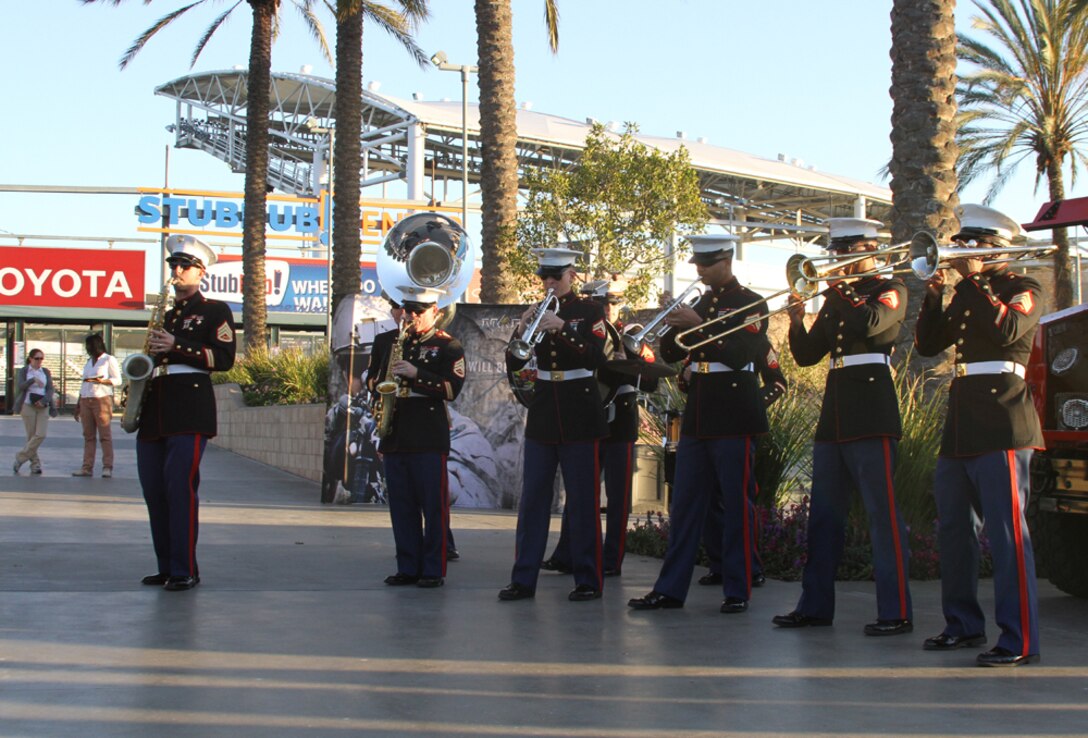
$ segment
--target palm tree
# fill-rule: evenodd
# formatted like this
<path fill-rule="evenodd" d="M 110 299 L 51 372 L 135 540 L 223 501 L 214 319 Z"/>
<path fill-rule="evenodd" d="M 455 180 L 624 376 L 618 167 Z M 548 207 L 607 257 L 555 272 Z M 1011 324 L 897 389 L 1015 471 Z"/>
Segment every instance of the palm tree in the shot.
<path fill-rule="evenodd" d="M 892 241 L 898 243 L 907 242 L 916 231 L 926 230 L 936 234 L 940 243 L 950 236 L 955 225 L 955 208 L 958 203 L 955 165 L 957 156 L 955 133 L 956 100 L 955 96 L 956 70 L 954 15 L 955 0 L 934 0 L 927 2 L 912 0 L 894 0 L 891 16 L 892 44 L 892 81 L 890 92 L 893 102 L 891 141 L 893 152 L 889 165 L 892 195 Z M 909 277 L 908 330 L 901 333 L 901 343 L 910 345 L 923 291 L 919 280 Z"/>
<path fill-rule="evenodd" d="M 512 38 L 512 16 L 510 0 L 474 0 L 478 40 L 478 69 L 481 158 L 480 180 L 482 201 L 482 245 L 481 302 L 501 303 L 516 300 L 517 294 L 507 262 L 507 254 L 516 246 L 515 231 L 517 216 L 518 175 L 516 150 L 517 130 L 514 89 L 515 71 Z M 556 0 L 545 0 L 545 21 L 553 54 L 558 48 L 558 13 Z"/>
<path fill-rule="evenodd" d="M 1073 185 L 1080 165 L 1088 164 L 1084 145 L 1088 131 L 1088 3 L 1080 0 L 974 0 L 980 14 L 971 20 L 982 39 L 960 34 L 958 56 L 968 67 L 957 89 L 961 113 L 959 141 L 964 151 L 959 164 L 960 181 L 965 184 L 992 169 L 996 173 L 986 197 L 987 202 L 1001 189 L 1024 159 L 1034 158 L 1036 189 L 1045 176 L 1051 201 L 1065 198 L 1064 169 L 1067 164 Z M 1074 297 L 1066 228 L 1053 230 L 1053 242 L 1058 248 L 1054 256 L 1054 299 L 1057 310 L 1070 306 Z"/>
<path fill-rule="evenodd" d="M 333 282 L 332 307 L 334 311 L 340 300 L 359 291 L 360 234 L 360 187 L 362 83 L 362 49 L 364 17 L 371 20 L 401 42 L 421 67 L 429 67 L 429 60 L 410 35 L 413 26 L 428 16 L 427 0 L 398 0 L 402 12 L 397 12 L 381 4 L 364 0 L 338 0 L 336 8 L 336 94 L 333 113 L 336 123 L 336 131 L 333 174 L 336 203 L 333 218 Z"/>
<path fill-rule="evenodd" d="M 247 137 L 245 166 L 243 240 L 243 325 L 246 349 L 267 347 L 267 311 L 265 299 L 265 243 L 267 186 L 270 100 L 271 48 L 276 31 L 281 0 L 248 0 L 253 15 L 247 83 Z M 159 19 L 141 34 L 121 58 L 119 65 L 123 71 L 149 40 L 164 28 L 194 8 L 205 4 L 210 0 L 193 0 Z M 322 27 L 313 10 L 314 0 L 292 0 L 331 64 L 332 59 Z M 190 65 L 191 69 L 210 39 L 242 1 L 238 0 L 217 16 L 203 33 L 194 50 Z M 104 1 L 118 7 L 123 0 L 81 0 L 85 5 Z"/>

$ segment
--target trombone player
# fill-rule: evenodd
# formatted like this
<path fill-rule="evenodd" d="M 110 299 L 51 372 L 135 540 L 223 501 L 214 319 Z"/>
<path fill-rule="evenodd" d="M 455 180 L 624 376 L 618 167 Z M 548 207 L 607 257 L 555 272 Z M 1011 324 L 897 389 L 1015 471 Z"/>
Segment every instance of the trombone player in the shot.
<path fill-rule="evenodd" d="M 569 553 L 576 587 L 567 596 L 572 602 L 599 599 L 602 591 L 600 509 L 599 501 L 598 442 L 609 434 L 605 413 L 594 372 L 604 363 L 607 331 L 603 308 L 598 303 L 580 297 L 573 289 L 575 262 L 582 252 L 564 248 L 533 249 L 539 261 L 538 275 L 546 294 L 544 301 L 526 310 L 521 319 L 518 336 L 507 348 L 506 360 L 508 372 L 518 372 L 535 353 L 538 364 L 537 378 L 528 408 L 523 457 L 523 487 L 518 509 L 515 560 L 510 583 L 498 593 L 499 600 L 510 601 L 533 598 L 546 547 L 556 467 L 562 471 L 567 498 L 566 514 L 570 533 Z"/>
<path fill-rule="evenodd" d="M 807 560 L 803 571 L 801 599 L 792 612 L 772 618 L 780 629 L 831 625 L 835 611 L 835 575 L 844 547 L 844 531 L 852 490 L 857 488 L 869 516 L 877 594 L 877 620 L 863 628 L 867 636 L 890 636 L 912 631 L 912 607 L 909 588 L 909 554 L 907 530 L 896 504 L 893 481 L 897 444 L 902 434 L 899 406 L 890 368 L 890 355 L 906 313 L 907 290 L 901 279 L 880 277 L 877 259 L 879 221 L 854 218 L 830 218 L 828 251 L 846 261 L 824 294 L 824 304 L 811 328 L 805 329 L 803 301 L 796 295 L 790 295 L 789 347 L 799 366 L 813 366 L 829 355 L 830 361 L 821 411 L 814 438 L 811 501 L 807 535 Z M 859 260 L 850 258 L 868 253 L 874 256 Z"/>
<path fill-rule="evenodd" d="M 733 257 L 739 238 L 731 234 L 689 236 L 693 251 L 691 260 L 707 289 L 694 307 L 678 306 L 665 320 L 675 328 L 662 339 L 660 353 L 667 362 L 691 359 L 684 375 L 689 386 L 677 454 L 673 502 L 670 512 L 670 530 L 665 559 L 652 591 L 627 603 L 635 610 L 651 610 L 683 607 L 690 585 L 708 504 L 717 496 L 723 503 L 722 560 L 723 614 L 741 613 L 747 610 L 752 576 L 752 526 L 747 503 L 755 485 L 754 464 L 756 438 L 768 431 L 767 415 L 754 366 L 765 341 L 767 306 L 758 294 L 740 285 L 733 273 Z"/>
<path fill-rule="evenodd" d="M 1032 546 L 1024 512 L 1030 490 L 1029 467 L 1034 449 L 1044 447 L 1039 419 L 1024 375 L 1040 313 L 1041 286 L 1033 278 L 1014 274 L 1002 263 L 977 255 L 977 249 L 947 264 L 961 275 L 948 306 L 941 304 L 947 277 L 939 270 L 928 282 L 914 337 L 920 354 L 932 357 L 951 345 L 955 352 L 955 370 L 949 391 L 948 410 L 934 482 L 939 525 L 943 610 L 946 622 L 942 633 L 923 642 L 926 650 L 946 651 L 985 644 L 985 617 L 977 599 L 979 554 L 976 522 L 984 519 L 993 557 L 996 620 L 1001 632 L 995 647 L 976 656 L 978 666 L 1013 667 L 1039 660 L 1037 589 Z M 959 209 L 960 231 L 952 238 L 957 246 L 992 248 L 996 258 L 1022 230 L 1017 222 L 992 208 L 968 204 Z"/>

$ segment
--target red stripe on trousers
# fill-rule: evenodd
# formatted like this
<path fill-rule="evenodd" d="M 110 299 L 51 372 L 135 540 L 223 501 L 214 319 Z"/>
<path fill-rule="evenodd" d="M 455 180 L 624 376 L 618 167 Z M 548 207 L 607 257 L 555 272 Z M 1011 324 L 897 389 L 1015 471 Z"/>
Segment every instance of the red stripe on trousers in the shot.
<path fill-rule="evenodd" d="M 896 508 L 889 438 L 885 437 L 883 443 L 887 499 L 893 541 L 896 559 L 896 566 L 900 615 L 900 619 L 907 619 L 906 604 L 906 585 L 905 574 L 903 570 L 903 558 L 899 533 L 896 516 Z"/>
<path fill-rule="evenodd" d="M 1021 655 L 1027 656 L 1031 653 L 1029 611 L 1028 606 L 1028 593 L 1024 552 L 1023 531 L 1021 525 L 1022 517 L 1018 492 L 1019 488 L 1016 465 L 1015 450 L 1008 450 L 1006 454 L 1010 478 L 1010 495 L 1014 541 L 1016 555 L 1022 640 L 1022 650 Z"/>
<path fill-rule="evenodd" d="M 751 437 L 745 437 L 744 469 L 741 496 L 741 514 L 743 529 L 743 537 L 745 568 L 745 578 L 746 590 L 749 600 L 751 595 L 752 564 L 751 559 L 751 538 L 750 517 L 748 513 L 749 496 L 748 489 L 751 479 L 750 469 Z"/>
<path fill-rule="evenodd" d="M 189 536 L 188 547 L 190 576 L 197 576 L 195 565 L 195 535 L 197 519 L 196 500 L 196 491 L 194 487 L 194 479 L 199 472 L 201 436 L 194 435 L 193 459 L 188 477 L 189 507 Z"/>
<path fill-rule="evenodd" d="M 599 441 L 594 441 L 592 451 L 594 467 L 593 473 L 594 485 L 594 507 L 595 513 L 593 518 L 595 534 L 595 550 L 597 586 L 598 591 L 603 588 L 602 556 L 602 547 L 600 517 L 600 478 Z"/>
<path fill-rule="evenodd" d="M 440 493 L 442 509 L 441 522 L 442 527 L 441 538 L 441 576 L 445 578 L 447 569 L 447 554 L 449 518 L 449 491 L 447 467 L 447 454 L 441 454 L 441 472 Z"/>

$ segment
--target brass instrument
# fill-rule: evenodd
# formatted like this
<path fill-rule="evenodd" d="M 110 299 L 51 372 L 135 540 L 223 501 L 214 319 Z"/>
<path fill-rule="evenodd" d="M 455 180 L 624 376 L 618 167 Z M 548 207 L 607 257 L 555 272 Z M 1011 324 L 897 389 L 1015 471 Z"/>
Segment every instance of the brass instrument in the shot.
<path fill-rule="evenodd" d="M 374 386 L 377 394 L 373 413 L 379 437 L 384 438 L 388 437 L 391 432 L 393 416 L 395 412 L 396 395 L 399 388 L 399 383 L 392 371 L 392 366 L 403 358 L 403 348 L 407 333 L 408 320 L 402 319 L 398 329 L 398 334 L 391 345 L 389 358 L 384 368 L 382 379 Z"/>
<path fill-rule="evenodd" d="M 155 367 L 155 360 L 150 354 L 150 339 L 153 331 L 162 329 L 166 313 L 170 308 L 176 278 L 171 278 L 164 285 L 152 310 L 148 326 L 142 353 L 131 354 L 124 361 L 121 368 L 122 377 L 126 382 L 123 392 L 124 412 L 120 423 L 123 430 L 128 433 L 135 432 L 139 426 L 139 417 L 149 384 L 150 379 Z"/>
<path fill-rule="evenodd" d="M 554 294 L 554 289 L 549 288 L 544 299 L 538 305 L 529 324 L 521 334 L 509 342 L 507 349 L 514 357 L 521 361 L 527 361 L 533 354 L 534 347 L 543 339 L 544 335 L 539 329 L 539 325 L 544 316 L 549 310 L 558 312 L 559 300 Z"/>
<path fill-rule="evenodd" d="M 694 307 L 702 295 L 701 285 L 697 280 L 687 287 L 680 295 L 670 302 L 656 315 L 637 332 L 625 332 L 622 339 L 624 347 L 632 354 L 639 355 L 644 344 L 656 342 L 673 328 L 669 325 L 661 325 L 672 311 L 681 306 Z"/>
<path fill-rule="evenodd" d="M 786 269 L 787 279 L 791 286 L 764 298 L 754 301 L 727 314 L 704 322 L 676 334 L 675 344 L 682 349 L 689 351 L 693 350 L 768 319 L 772 316 L 788 310 L 788 305 L 767 313 L 749 317 L 737 325 L 720 331 L 692 344 L 685 343 L 685 339 L 694 333 L 727 321 L 754 308 L 791 293 L 801 296 L 802 301 L 807 301 L 819 295 L 818 283 L 805 278 L 802 273 L 802 263 L 808 258 L 801 254 L 795 254 L 788 260 Z"/>
<path fill-rule="evenodd" d="M 979 247 L 972 241 L 963 246 L 938 244 L 935 237 L 927 232 L 919 232 L 912 241 L 911 254 L 913 258 L 911 262 L 911 268 L 916 277 L 921 280 L 931 279 L 940 269 L 948 268 L 951 261 L 961 258 L 981 258 L 989 263 L 1008 263 L 1020 266 L 1037 266 L 1036 260 L 1049 256 L 1056 250 L 1057 246 L 1025 246 L 1015 247 L 985 246 Z M 986 258 L 996 256 L 1002 258 Z"/>

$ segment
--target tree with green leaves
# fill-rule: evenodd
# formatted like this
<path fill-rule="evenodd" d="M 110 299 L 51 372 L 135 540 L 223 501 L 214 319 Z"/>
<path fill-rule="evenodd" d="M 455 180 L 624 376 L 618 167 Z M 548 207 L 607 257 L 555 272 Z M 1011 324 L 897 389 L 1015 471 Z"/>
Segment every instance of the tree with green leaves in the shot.
<path fill-rule="evenodd" d="M 475 0 L 475 14 L 477 29 L 481 161 L 480 182 L 482 202 L 482 239 L 481 302 L 501 303 L 516 300 L 516 289 L 505 255 L 512 253 L 516 245 L 517 203 L 519 186 L 516 147 L 517 135 L 516 108 L 514 92 L 515 76 L 511 0 Z M 555 0 L 545 0 L 545 20 L 552 52 L 558 49 L 558 8 Z"/>
<path fill-rule="evenodd" d="M 554 246 L 559 242 L 576 242 L 585 250 L 587 275 L 592 278 L 609 278 L 612 274 L 624 275 L 628 282 L 627 294 L 631 304 L 639 304 L 648 296 L 654 279 L 665 273 L 671 264 L 668 245 L 672 234 L 699 232 L 709 219 L 697 175 L 685 147 L 668 154 L 642 144 L 635 137 L 638 128 L 629 122 L 621 135 L 610 134 L 600 123 L 592 125 L 581 157 L 571 170 L 540 168 L 527 171 L 528 197 L 517 227 L 518 245 L 507 254 L 514 286 L 522 293 L 534 291 L 536 262 L 529 249 Z"/>
<path fill-rule="evenodd" d="M 1050 200 L 1065 199 L 1065 168 L 1075 185 L 1079 167 L 1088 163 L 1084 147 L 1088 139 L 1088 4 L 1072 0 L 974 0 L 980 14 L 971 18 L 978 37 L 960 33 L 958 55 L 963 64 L 957 91 L 960 109 L 959 144 L 962 150 L 958 167 L 961 184 L 966 184 L 992 171 L 995 175 L 985 198 L 988 203 L 1003 187 L 1026 158 L 1034 161 L 1036 189 L 1045 177 Z M 1054 299 L 1056 309 L 1070 307 L 1074 296 L 1067 230 L 1054 228 Z"/>
<path fill-rule="evenodd" d="M 267 347 L 267 317 L 265 263 L 266 245 L 266 216 L 269 131 L 271 68 L 271 47 L 277 31 L 281 0 L 248 0 L 252 13 L 252 21 L 247 78 L 246 113 L 246 142 L 243 237 L 243 326 L 246 349 Z M 143 32 L 121 58 L 119 65 L 122 71 L 155 35 L 191 10 L 205 4 L 210 0 L 193 0 L 162 17 Z M 326 59 L 332 64 L 332 59 L 323 28 L 315 12 L 315 0 L 292 0 Z M 211 38 L 227 19 L 243 3 L 238 0 L 213 19 L 196 44 L 190 62 L 191 69 Z M 81 0 L 85 5 L 104 1 L 118 7 L 124 0 Z"/>
<path fill-rule="evenodd" d="M 893 102 L 891 137 L 893 154 L 888 168 L 891 175 L 892 205 L 892 243 L 904 243 L 919 231 L 929 231 L 941 242 L 947 242 L 956 227 L 955 209 L 958 204 L 955 164 L 957 155 L 955 136 L 956 100 L 955 96 L 956 70 L 954 14 L 955 0 L 894 0 L 891 15 L 892 48 L 892 80 L 890 92 Z M 900 333 L 899 356 L 909 356 L 913 339 L 913 328 L 924 292 L 920 281 L 908 274 L 909 300 L 906 329 Z"/>
<path fill-rule="evenodd" d="M 331 308 L 335 309 L 341 299 L 359 292 L 360 232 L 360 171 L 361 163 L 363 34 L 364 18 L 376 24 L 398 40 L 421 67 L 429 67 L 429 58 L 415 42 L 412 33 L 416 25 L 428 17 L 427 0 L 398 0 L 400 12 L 378 3 L 361 0 L 336 0 L 336 95 L 333 114 L 336 129 L 333 174 L 336 203 L 333 218 L 333 264 Z"/>

